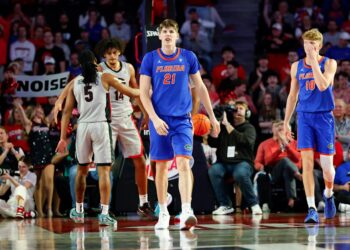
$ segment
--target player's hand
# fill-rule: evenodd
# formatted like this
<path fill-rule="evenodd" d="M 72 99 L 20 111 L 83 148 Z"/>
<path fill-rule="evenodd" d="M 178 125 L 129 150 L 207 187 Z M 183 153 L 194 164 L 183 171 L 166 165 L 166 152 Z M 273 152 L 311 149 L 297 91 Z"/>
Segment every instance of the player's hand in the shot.
<path fill-rule="evenodd" d="M 211 117 L 213 118 L 210 118 L 211 126 L 212 124 L 212 129 L 211 136 L 215 138 L 218 137 L 221 127 L 220 129 L 220 124 L 215 117 Z"/>
<path fill-rule="evenodd" d="M 155 126 L 156 131 L 159 135 L 166 136 L 168 134 L 168 130 L 169 128 L 167 124 L 161 119 L 160 118 L 156 118 L 153 122 L 154 128 Z"/>
<path fill-rule="evenodd" d="M 66 140 L 62 140 L 62 138 L 58 143 L 58 144 L 55 151 L 58 153 L 64 154 L 68 152 L 67 145 L 67 144 Z"/>
<path fill-rule="evenodd" d="M 316 60 L 317 62 L 317 58 L 318 54 L 316 50 L 316 47 L 310 44 L 305 44 L 304 47 L 304 49 L 307 55 L 311 60 Z"/>
<path fill-rule="evenodd" d="M 291 128 L 289 124 L 284 124 L 284 133 L 285 137 L 288 141 L 292 141 L 294 139 L 294 135 L 291 130 Z"/>
<path fill-rule="evenodd" d="M 148 130 L 149 118 L 149 116 L 144 114 L 143 117 L 142 121 L 141 122 L 141 130 Z"/>
<path fill-rule="evenodd" d="M 59 99 L 57 99 L 54 106 L 53 111 L 54 120 L 57 125 L 58 123 L 58 114 L 61 110 L 62 112 L 62 107 L 63 101 Z"/>

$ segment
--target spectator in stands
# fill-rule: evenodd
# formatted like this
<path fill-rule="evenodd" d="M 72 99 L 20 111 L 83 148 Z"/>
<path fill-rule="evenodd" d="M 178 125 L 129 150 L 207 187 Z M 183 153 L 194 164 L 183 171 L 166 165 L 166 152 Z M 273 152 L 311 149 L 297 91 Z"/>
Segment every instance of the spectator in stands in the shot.
<path fill-rule="evenodd" d="M 17 40 L 18 36 L 18 28 L 20 23 L 18 21 L 14 21 L 14 22 L 10 24 L 10 29 L 8 41 L 8 44 L 11 44 Z M 2 23 L 3 29 L 5 27 L 4 25 L 3 27 L 4 23 Z"/>
<path fill-rule="evenodd" d="M 18 37 L 17 41 L 11 44 L 10 47 L 10 54 L 9 56 L 11 61 L 15 60 L 15 59 L 19 58 L 23 59 L 24 63 L 24 69 L 23 69 L 26 74 L 31 74 L 33 70 L 33 63 L 35 55 L 36 49 L 33 43 L 28 40 L 27 37 L 27 27 L 23 25 L 19 25 L 18 30 Z"/>
<path fill-rule="evenodd" d="M 76 52 L 72 52 L 70 56 L 70 61 L 69 59 L 70 64 L 67 69 L 70 73 L 70 74 L 69 78 L 71 79 L 79 75 L 82 71 L 81 72 L 81 67 L 78 60 L 78 53 Z"/>
<path fill-rule="evenodd" d="M 16 147 L 11 143 L 8 140 L 9 137 L 7 132 L 4 127 L 0 126 L 0 168 L 5 169 L 17 170 L 18 161 L 24 156 L 24 152 L 23 151 L 20 147 Z"/>
<path fill-rule="evenodd" d="M 272 95 L 272 100 L 276 105 L 276 107 L 279 107 L 280 102 L 279 98 L 279 94 L 281 89 L 281 85 L 279 83 L 279 78 L 277 73 L 273 72 L 267 78 L 267 80 L 266 84 L 262 84 L 260 86 L 260 93 L 258 102 L 260 107 L 263 102 L 265 93 L 268 92 Z"/>
<path fill-rule="evenodd" d="M 350 47 L 348 47 L 348 42 L 350 39 L 350 37 L 349 33 L 345 32 L 342 32 L 339 37 L 339 41 L 338 44 L 331 47 L 327 50 L 326 55 L 328 57 L 333 59 L 338 60 L 350 59 Z"/>
<path fill-rule="evenodd" d="M 7 63 L 7 57 L 9 41 L 10 33 L 10 26 L 8 22 L 1 16 L 0 17 L 0 81 L 3 81 L 4 77 L 4 72 L 5 66 Z"/>
<path fill-rule="evenodd" d="M 103 28 L 101 31 L 101 40 L 103 40 L 110 39 L 111 37 L 110 32 L 108 28 Z"/>
<path fill-rule="evenodd" d="M 20 148 L 27 154 L 29 154 L 29 150 L 28 137 L 24 129 L 24 122 L 21 117 L 19 105 L 22 105 L 22 101 L 21 98 L 17 98 L 13 100 L 13 107 L 11 111 L 10 109 L 10 115 L 8 121 L 5 125 L 6 130 L 8 134 L 9 140 L 15 147 L 19 147 Z"/>
<path fill-rule="evenodd" d="M 104 16 L 99 13 L 94 7 L 90 7 L 86 12 L 84 16 L 84 14 L 81 14 L 79 17 L 79 28 L 85 28 L 87 24 L 91 21 L 91 18 L 93 18 L 101 27 L 107 27 L 107 23 Z"/>
<path fill-rule="evenodd" d="M 63 38 L 63 34 L 59 31 L 56 31 L 55 34 L 55 46 L 61 48 L 64 53 L 65 59 L 68 63 L 69 60 L 69 57 L 71 52 L 69 47 L 65 42 Z"/>
<path fill-rule="evenodd" d="M 101 30 L 107 25 L 102 25 L 99 19 L 98 13 L 96 10 L 92 9 L 88 12 L 88 19 L 87 23 L 81 28 L 85 28 L 88 31 L 89 35 L 90 42 L 94 45 L 99 41 L 101 40 Z"/>
<path fill-rule="evenodd" d="M 325 18 L 326 21 L 333 20 L 340 26 L 346 19 L 347 15 L 349 12 L 349 2 L 345 0 L 326 0 L 324 1 L 323 2 L 323 7 L 322 7 Z"/>
<path fill-rule="evenodd" d="M 29 17 L 25 14 L 23 13 L 22 8 L 20 3 L 15 3 L 13 7 L 13 12 L 8 15 L 7 18 L 8 22 L 11 23 L 16 22 L 21 23 L 25 25 L 30 26 L 31 25 L 31 21 Z"/>
<path fill-rule="evenodd" d="M 91 49 L 91 46 L 89 37 L 89 33 L 86 29 L 82 28 L 80 32 L 80 36 L 79 39 L 74 42 L 74 49 L 77 53 L 81 53 L 82 51 L 87 49 Z"/>
<path fill-rule="evenodd" d="M 269 0 L 265 0 L 264 4 L 263 13 L 264 18 L 267 28 L 270 30 L 273 25 L 276 24 L 280 24 L 282 28 L 284 35 L 288 37 L 288 38 L 292 38 L 293 36 L 294 18 L 293 15 L 291 20 L 290 18 L 288 23 L 285 19 L 285 15 L 288 19 L 288 3 L 284 1 L 280 3 L 278 7 L 279 7 L 278 10 L 274 11 L 273 14 L 269 13 L 269 9 L 270 10 L 272 6 L 269 5 Z"/>
<path fill-rule="evenodd" d="M 33 194 L 36 186 L 37 176 L 33 173 L 28 170 L 32 167 L 29 157 L 25 157 L 19 160 L 17 170 L 19 170 L 19 176 L 12 176 L 6 173 L 0 177 L 2 180 L 7 182 L 0 185 L 0 195 L 2 195 L 11 187 L 11 195 L 8 201 L 0 200 L 0 214 L 5 217 L 15 217 L 19 219 L 27 218 L 31 218 L 30 212 L 34 210 L 34 205 Z"/>
<path fill-rule="evenodd" d="M 267 77 L 274 72 L 269 68 L 269 60 L 267 56 L 265 55 L 260 55 L 257 60 L 257 65 L 255 69 L 250 73 L 249 80 L 248 92 L 250 93 L 253 99 L 256 103 L 254 104 L 257 104 L 258 96 L 259 98 L 260 86 L 262 82 L 263 84 L 267 82 Z"/>
<path fill-rule="evenodd" d="M 299 59 L 298 53 L 297 50 L 292 48 L 293 49 L 289 49 L 288 53 L 287 60 L 286 64 L 282 65 L 280 68 L 279 74 L 281 81 L 281 86 L 284 87 L 288 88 L 288 94 L 289 92 L 289 87 L 291 79 L 290 74 L 290 70 L 292 63 L 298 61 Z"/>
<path fill-rule="evenodd" d="M 297 26 L 300 27 L 302 26 L 302 21 L 305 16 L 306 16 L 310 17 L 310 22 L 311 20 L 312 27 L 322 28 L 323 24 L 324 17 L 323 16 L 320 8 L 316 5 L 314 5 L 314 0 L 304 0 L 303 6 L 301 8 L 297 9 L 295 16 L 295 21 Z"/>
<path fill-rule="evenodd" d="M 217 87 L 218 87 L 221 81 L 227 77 L 227 62 L 235 60 L 235 55 L 236 53 L 234 49 L 230 46 L 224 46 L 221 51 L 221 54 L 222 62 L 214 67 L 212 71 L 213 84 Z M 243 67 L 241 66 L 243 65 L 239 65 L 237 74 L 239 78 L 245 80 L 246 78 L 245 72 Z"/>
<path fill-rule="evenodd" d="M 336 139 L 340 142 L 341 142 L 345 158 L 346 156 L 347 158 L 346 153 L 347 153 L 350 146 L 350 119 L 346 117 L 345 118 L 346 107 L 346 103 L 341 99 L 335 99 L 335 108 L 333 112 L 333 113 L 335 120 L 335 125 Z"/>
<path fill-rule="evenodd" d="M 194 8 L 192 8 L 188 10 L 189 15 L 189 19 L 185 21 L 182 25 L 180 30 L 180 34 L 183 36 L 191 36 L 192 30 L 191 25 L 192 27 L 192 22 L 194 21 L 199 23 L 199 27 L 201 31 L 202 32 L 206 34 L 211 40 L 211 35 L 216 26 L 214 22 L 207 20 L 201 19 L 198 14 L 196 9 Z"/>
<path fill-rule="evenodd" d="M 235 83 L 237 83 L 238 75 L 238 69 L 239 65 L 236 61 L 232 60 L 232 61 L 227 62 L 227 67 L 225 75 L 227 77 L 223 79 L 217 89 L 217 91 L 220 97 L 220 101 L 222 104 L 226 102 L 228 98 L 234 98 L 230 92 L 233 92 L 235 88 Z"/>
<path fill-rule="evenodd" d="M 343 101 L 347 104 L 349 104 L 350 102 L 350 95 L 349 80 L 349 76 L 346 72 L 342 72 L 337 73 L 335 77 L 335 82 L 333 92 L 334 98 L 343 99 Z"/>
<path fill-rule="evenodd" d="M 284 23 L 288 25 L 289 27 L 293 28 L 294 26 L 294 17 L 292 13 L 290 13 L 289 8 L 289 6 L 288 1 L 284 0 L 280 1 L 279 0 L 278 7 L 279 8 L 277 8 L 283 19 Z"/>
<path fill-rule="evenodd" d="M 343 59 L 345 60 L 340 60 L 338 64 L 337 70 L 339 71 L 337 72 L 345 72 L 349 75 L 347 76 L 350 77 L 350 59 Z M 349 78 L 348 80 L 350 80 Z"/>
<path fill-rule="evenodd" d="M 276 102 L 273 98 L 273 95 L 269 92 L 265 92 L 263 95 L 263 99 L 258 114 L 258 118 L 260 131 L 259 142 L 263 141 L 271 137 L 272 135 L 272 123 L 273 121 L 281 119 L 281 112 L 279 108 L 277 108 Z"/>
<path fill-rule="evenodd" d="M 246 104 L 242 102 L 236 102 L 236 106 L 237 110 L 228 114 L 224 113 L 222 121 L 222 128 L 218 137 L 213 134 L 209 135 L 208 142 L 209 146 L 217 148 L 217 162 L 210 167 L 209 171 L 209 175 L 216 198 L 219 204 L 219 208 L 212 212 L 219 215 L 232 213 L 234 210 L 231 201 L 225 191 L 224 184 L 224 179 L 226 175 L 233 176 L 234 180 L 239 186 L 248 207 L 251 207 L 253 214 L 262 214 L 256 195 L 254 193 L 251 178 L 253 172 L 254 146 L 256 135 L 255 129 L 246 119 L 248 108 Z M 228 122 L 232 119 L 233 119 L 233 123 Z"/>
<path fill-rule="evenodd" d="M 37 50 L 45 46 L 44 39 L 44 28 L 40 26 L 35 26 L 33 30 L 33 34 L 31 38 L 32 43 L 35 45 L 36 49 Z"/>
<path fill-rule="evenodd" d="M 49 25 L 47 24 L 45 16 L 43 13 L 40 12 L 35 15 L 37 16 L 34 16 L 31 26 L 32 28 L 37 27 L 42 27 L 44 31 L 47 30 L 51 29 Z"/>
<path fill-rule="evenodd" d="M 55 71 L 58 72 L 64 72 L 66 69 L 66 65 L 64 53 L 62 49 L 56 46 L 55 45 L 53 41 L 53 35 L 51 30 L 46 30 L 44 33 L 44 47 L 38 49 L 35 56 L 34 67 L 34 75 L 40 75 L 44 73 L 45 72 L 45 68 L 44 64 L 46 57 L 50 57 L 54 58 L 55 62 Z"/>
<path fill-rule="evenodd" d="M 202 74 L 202 79 L 208 91 L 208 92 L 211 102 L 213 108 L 218 105 L 220 101 L 219 96 L 214 85 L 213 85 L 211 76 L 208 74 L 204 74 L 203 76 Z M 206 115 L 206 111 L 203 105 L 202 103 L 198 112 L 201 113 L 205 113 Z"/>
<path fill-rule="evenodd" d="M 56 31 L 61 32 L 63 39 L 64 42 L 70 46 L 72 46 L 74 41 L 78 32 L 78 29 L 69 22 L 69 16 L 65 12 L 60 14 L 59 19 L 58 27 L 56 27 Z"/>
<path fill-rule="evenodd" d="M 341 33 L 339 31 L 338 33 L 338 28 L 337 23 L 333 20 L 329 20 L 328 23 L 327 28 L 327 32 L 324 33 L 323 36 L 324 37 L 323 42 L 324 44 L 329 43 L 333 46 L 337 45 L 339 42 L 339 38 Z"/>
<path fill-rule="evenodd" d="M 342 164 L 337 167 L 336 170 L 334 182 L 334 188 L 336 200 L 340 203 L 339 208 L 340 212 L 345 212 L 345 207 L 348 214 L 350 211 L 350 158 L 350 149 L 349 147 L 345 155 L 346 161 Z"/>
<path fill-rule="evenodd" d="M 313 28 L 313 23 L 312 25 L 311 17 L 307 15 L 304 15 L 302 19 L 301 25 L 295 28 L 294 35 L 297 40 L 301 39 L 302 34 L 308 30 L 312 28 Z"/>
<path fill-rule="evenodd" d="M 36 208 L 39 217 L 43 217 L 44 215 L 43 209 L 45 200 L 47 200 L 47 216 L 52 217 L 53 180 L 54 174 L 54 166 L 51 162 L 53 151 L 50 141 L 49 127 L 47 122 L 45 119 L 45 115 L 42 106 L 37 104 L 31 111 L 28 118 L 25 113 L 24 109 L 20 106 L 18 106 L 20 109 L 22 118 L 25 122 L 25 130 L 29 137 L 30 155 L 32 160 L 33 168 L 38 177 L 35 195 Z"/>
<path fill-rule="evenodd" d="M 122 41 L 125 46 L 130 40 L 131 38 L 131 30 L 130 25 L 125 22 L 124 17 L 124 12 L 120 11 L 116 11 L 114 15 L 114 21 L 108 28 L 110 32 L 112 38 L 116 38 Z"/>
<path fill-rule="evenodd" d="M 272 122 L 272 128 L 273 136 L 270 138 L 260 143 L 254 163 L 256 171 L 264 171 L 271 174 L 273 184 L 283 182 L 285 188 L 286 196 L 288 200 L 288 207 L 293 208 L 297 197 L 296 186 L 296 180 L 302 181 L 302 176 L 299 169 L 300 169 L 301 165 L 299 161 L 300 157 L 300 153 L 297 151 L 296 140 L 288 141 L 285 136 L 283 129 L 283 120 L 276 120 Z M 258 180 L 258 189 L 259 197 L 270 197 L 265 201 L 260 201 L 260 203 L 270 203 L 272 196 L 271 192 L 266 194 L 260 194 L 259 190 L 271 190 L 271 188 L 266 189 L 260 186 L 259 175 Z"/>
<path fill-rule="evenodd" d="M 211 70 L 212 64 L 212 60 L 210 54 L 212 50 L 212 44 L 208 36 L 209 35 L 202 30 L 201 30 L 200 26 L 201 24 L 197 21 L 193 21 L 192 20 L 190 28 L 191 26 L 190 33 L 185 35 L 184 34 L 183 42 L 183 46 L 187 49 L 193 51 L 197 56 L 200 59 L 206 64 L 202 66 L 207 70 Z"/>

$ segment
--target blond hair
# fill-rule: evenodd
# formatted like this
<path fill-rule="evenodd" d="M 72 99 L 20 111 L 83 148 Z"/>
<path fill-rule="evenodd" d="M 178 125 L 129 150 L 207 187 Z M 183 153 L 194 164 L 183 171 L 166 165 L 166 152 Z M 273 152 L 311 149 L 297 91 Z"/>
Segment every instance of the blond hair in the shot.
<path fill-rule="evenodd" d="M 179 31 L 179 27 L 177 22 L 175 20 L 171 19 L 166 19 L 162 21 L 159 26 L 159 32 L 164 28 L 174 28 L 176 31 L 177 32 Z"/>
<path fill-rule="evenodd" d="M 321 45 L 322 43 L 323 45 L 323 36 L 318 29 L 314 28 L 315 29 L 311 29 L 303 33 L 302 38 L 304 40 L 319 41 Z"/>

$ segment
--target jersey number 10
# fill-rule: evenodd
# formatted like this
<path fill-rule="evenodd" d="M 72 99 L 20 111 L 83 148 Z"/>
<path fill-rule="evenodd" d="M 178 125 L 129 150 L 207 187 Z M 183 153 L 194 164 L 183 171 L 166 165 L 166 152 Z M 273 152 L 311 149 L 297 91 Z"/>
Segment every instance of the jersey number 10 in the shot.
<path fill-rule="evenodd" d="M 308 90 L 313 91 L 315 88 L 315 81 L 313 80 L 308 80 L 310 81 L 306 81 L 305 85 L 307 92 Z"/>

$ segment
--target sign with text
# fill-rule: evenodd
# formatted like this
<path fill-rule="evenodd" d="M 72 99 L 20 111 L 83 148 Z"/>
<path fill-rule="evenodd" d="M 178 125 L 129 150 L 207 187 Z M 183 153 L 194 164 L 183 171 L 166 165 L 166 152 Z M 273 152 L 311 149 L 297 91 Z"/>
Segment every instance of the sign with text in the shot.
<path fill-rule="evenodd" d="M 64 88 L 68 82 L 69 72 L 63 72 L 63 73 L 48 75 L 40 75 L 34 76 L 22 75 L 16 76 L 16 80 L 18 84 L 15 96 L 20 97 L 39 97 L 58 96 Z"/>

